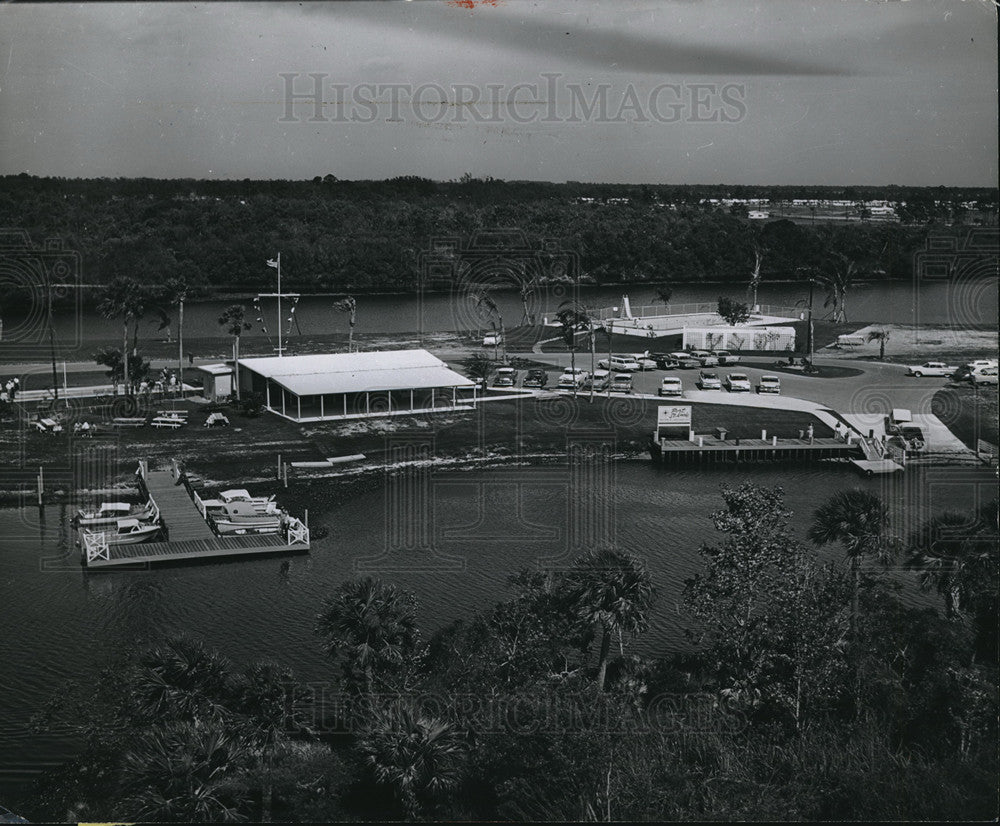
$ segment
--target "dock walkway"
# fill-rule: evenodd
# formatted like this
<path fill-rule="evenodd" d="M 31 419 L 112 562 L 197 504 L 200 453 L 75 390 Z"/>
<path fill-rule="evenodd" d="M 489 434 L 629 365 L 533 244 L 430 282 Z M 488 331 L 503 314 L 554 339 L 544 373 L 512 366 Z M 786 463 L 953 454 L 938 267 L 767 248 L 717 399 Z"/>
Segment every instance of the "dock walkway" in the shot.
<path fill-rule="evenodd" d="M 861 452 L 857 443 L 849 444 L 842 440 L 833 438 L 797 439 L 783 439 L 776 442 L 760 439 L 721 439 L 715 436 L 698 434 L 699 441 L 662 439 L 650 442 L 650 454 L 655 461 L 666 463 L 805 461 L 834 458 L 852 458 Z"/>
<path fill-rule="evenodd" d="M 139 474 L 150 500 L 155 503 L 168 534 L 166 541 L 119 545 L 109 544 L 98 537 L 85 538 L 82 550 L 87 568 L 98 568 L 145 565 L 150 563 L 261 554 L 304 552 L 310 551 L 310 536 L 308 528 L 301 520 L 289 517 L 281 533 L 217 536 L 205 520 L 187 489 L 180 474 L 168 470 L 148 471 L 142 462 Z"/>

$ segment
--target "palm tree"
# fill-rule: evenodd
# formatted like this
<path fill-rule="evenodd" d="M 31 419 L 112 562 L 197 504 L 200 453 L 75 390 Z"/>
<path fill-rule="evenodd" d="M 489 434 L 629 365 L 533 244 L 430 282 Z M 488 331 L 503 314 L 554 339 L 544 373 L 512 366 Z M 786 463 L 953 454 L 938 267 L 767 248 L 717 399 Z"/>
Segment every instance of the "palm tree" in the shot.
<path fill-rule="evenodd" d="M 184 385 L 184 360 L 183 345 L 184 304 L 190 292 L 190 286 L 185 278 L 181 276 L 168 279 L 164 289 L 167 304 L 178 307 L 178 375 L 181 389 Z"/>
<path fill-rule="evenodd" d="M 345 312 L 349 314 L 349 339 L 348 352 L 353 352 L 353 335 L 356 322 L 356 312 L 357 302 L 352 296 L 347 296 L 334 303 L 334 308 L 341 312 Z"/>
<path fill-rule="evenodd" d="M 142 654 L 139 659 L 135 676 L 133 701 L 140 719 L 152 722 L 174 719 L 195 722 L 228 714 L 226 707 L 234 695 L 235 683 L 231 665 L 228 659 L 209 649 L 199 640 L 185 636 L 176 636 Z"/>
<path fill-rule="evenodd" d="M 377 781 L 391 787 L 403 806 L 408 819 L 415 820 L 420 816 L 422 804 L 459 786 L 467 752 L 466 740 L 451 724 L 422 714 L 409 703 L 393 706 L 377 714 L 371 729 L 360 741 L 360 750 L 366 763 L 372 770 Z"/>
<path fill-rule="evenodd" d="M 848 289 L 852 286 L 857 273 L 857 264 L 842 253 L 833 253 L 835 259 L 828 261 L 826 271 L 817 274 L 816 279 L 828 290 L 823 307 L 832 307 L 832 321 L 836 323 L 842 323 L 847 321 L 846 310 L 846 296 Z"/>
<path fill-rule="evenodd" d="M 674 291 L 672 286 L 666 282 L 656 288 L 656 296 L 658 300 L 666 305 L 669 305 Z"/>
<path fill-rule="evenodd" d="M 895 543 L 888 533 L 889 521 L 888 508 L 878 495 L 859 489 L 838 492 L 816 510 L 807 534 L 809 539 L 819 546 L 832 542 L 840 542 L 844 547 L 849 560 L 853 579 L 851 615 L 851 636 L 855 639 L 858 614 L 861 563 L 867 556 L 885 565 L 891 560 L 896 550 Z"/>
<path fill-rule="evenodd" d="M 251 325 L 245 320 L 245 309 L 243 305 L 235 304 L 230 306 L 218 317 L 218 324 L 224 328 L 233 338 L 234 376 L 234 385 L 236 398 L 240 400 L 239 363 L 239 346 L 240 338 L 243 332 L 251 329 Z"/>
<path fill-rule="evenodd" d="M 522 283 L 519 290 L 519 294 L 522 304 L 522 323 L 532 324 L 534 320 L 533 315 L 529 314 L 528 301 L 535 291 L 534 286 L 530 283 Z"/>
<path fill-rule="evenodd" d="M 206 724 L 172 723 L 147 729 L 134 738 L 123 758 L 121 778 L 122 790 L 125 794 L 124 813 L 127 819 L 159 821 L 202 822 L 239 822 L 247 820 L 245 812 L 249 802 L 242 776 L 249 765 L 249 755 L 240 736 L 216 720 Z"/>
<path fill-rule="evenodd" d="M 477 302 L 477 310 L 481 310 L 485 308 L 486 312 L 491 319 L 495 316 L 499 329 L 499 338 L 494 339 L 495 360 L 498 358 L 498 347 L 503 343 L 506 358 L 504 329 L 502 315 L 499 306 L 488 292 L 484 291 L 479 295 Z"/>
<path fill-rule="evenodd" d="M 139 319 L 144 312 L 145 302 L 141 285 L 133 278 L 126 276 L 118 276 L 103 288 L 97 309 L 106 319 L 121 319 L 123 326 L 123 375 L 126 395 L 130 395 L 132 390 L 129 356 L 128 339 L 129 324 L 134 322 L 137 328 Z"/>
<path fill-rule="evenodd" d="M 416 650 L 419 634 L 415 616 L 415 600 L 412 594 L 372 577 L 343 583 L 327 601 L 317 619 L 315 632 L 323 637 L 323 647 L 330 657 L 340 662 L 346 680 L 355 690 L 360 676 L 365 694 L 371 694 L 376 678 L 383 680 L 394 672 L 402 671 Z"/>
<path fill-rule="evenodd" d="M 997 557 L 996 528 L 990 522 L 990 511 L 988 506 L 980 513 L 971 515 L 967 512 L 945 511 L 928 519 L 916 529 L 909 539 L 906 567 L 918 572 L 921 587 L 927 590 L 934 589 L 944 597 L 946 617 L 953 619 L 968 615 L 974 611 L 976 598 L 986 589 L 995 590 Z"/>
<path fill-rule="evenodd" d="M 752 271 L 749 285 L 753 295 L 751 308 L 757 308 L 758 289 L 761 281 L 761 270 L 765 252 L 763 245 L 760 241 L 759 236 L 755 235 L 753 242 L 754 262 L 754 267 Z"/>
<path fill-rule="evenodd" d="M 884 329 L 870 331 L 866 337 L 867 342 L 877 341 L 879 342 L 880 350 L 880 360 L 884 360 L 886 343 L 890 340 L 891 332 L 889 329 L 883 328 Z"/>
<path fill-rule="evenodd" d="M 585 328 L 590 322 L 589 317 L 584 309 L 576 302 L 570 300 L 562 303 L 556 317 L 561 326 L 560 335 L 570 352 L 571 356 L 571 366 L 575 374 L 576 334 L 581 328 Z M 573 394 L 576 395 L 577 385 L 574 380 L 574 386 Z M 593 344 L 593 336 L 590 340 Z"/>
<path fill-rule="evenodd" d="M 596 682 L 598 691 L 603 691 L 612 634 L 618 634 L 620 645 L 623 633 L 636 635 L 645 630 L 648 624 L 648 613 L 653 602 L 655 593 L 650 575 L 643 562 L 633 555 L 608 549 L 604 549 L 581 556 L 566 575 L 565 586 L 578 615 L 587 623 L 600 626 L 603 631 Z"/>

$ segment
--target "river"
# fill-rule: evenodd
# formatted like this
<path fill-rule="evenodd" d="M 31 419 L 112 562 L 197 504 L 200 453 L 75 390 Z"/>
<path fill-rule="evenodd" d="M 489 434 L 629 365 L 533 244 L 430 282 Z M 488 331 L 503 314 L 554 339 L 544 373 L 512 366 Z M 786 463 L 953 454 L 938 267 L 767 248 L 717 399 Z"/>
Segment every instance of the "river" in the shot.
<path fill-rule="evenodd" d="M 304 556 L 240 560 L 162 567 L 143 572 L 85 572 L 80 568 L 67 506 L 48 506 L 41 518 L 36 508 L 0 510 L 0 628 L 0 660 L 4 665 L 0 696 L 0 800 L 22 790 L 40 769 L 68 756 L 71 744 L 64 736 L 31 736 L 26 723 L 65 678 L 87 680 L 109 655 L 123 646 L 152 640 L 169 631 L 189 631 L 238 662 L 264 656 L 292 666 L 301 680 L 324 680 L 331 674 L 312 631 L 315 614 L 336 585 L 362 572 L 373 572 L 415 592 L 419 603 L 419 619 L 425 636 L 448 622 L 486 608 L 503 598 L 506 576 L 525 566 L 566 564 L 573 554 L 568 547 L 569 479 L 566 466 L 552 465 L 485 471 L 442 471 L 431 474 L 430 548 L 399 550 L 393 542 L 412 545 L 413 533 L 393 515 L 407 510 L 396 481 L 337 505 L 314 501 L 310 521 L 331 531 Z M 881 493 L 890 504 L 897 529 L 904 533 L 931 509 L 966 508 L 995 489 L 991 472 L 974 468 L 915 468 L 891 478 L 864 480 L 840 465 L 673 471 L 634 459 L 613 465 L 602 482 L 609 530 L 615 544 L 648 561 L 659 596 L 649 632 L 631 649 L 655 656 L 684 646 L 680 598 L 683 581 L 699 569 L 698 546 L 716 538 L 709 514 L 720 506 L 719 487 L 749 479 L 764 485 L 782 484 L 800 538 L 816 505 L 837 490 L 858 486 Z M 899 572 L 907 601 L 936 605 L 936 598 L 917 592 L 908 573 Z M 823 554 L 840 560 L 842 552 L 834 547 Z"/>
<path fill-rule="evenodd" d="M 853 285 L 847 297 L 848 319 L 884 323 L 978 325 L 995 323 L 998 310 L 996 282 L 985 278 L 978 281 L 877 282 Z M 476 311 L 475 300 L 466 292 L 419 295 L 358 295 L 357 332 L 362 334 L 461 331 L 490 326 Z M 103 318 L 93 310 L 74 310 L 64 307 L 56 312 L 55 327 L 59 349 L 100 340 L 116 340 L 121 334 L 120 322 Z M 330 297 L 308 296 L 301 298 L 290 326 L 289 302 L 284 303 L 282 314 L 293 337 L 348 332 L 348 316 L 333 309 Z M 222 336 L 217 317 L 234 300 L 191 301 L 185 305 L 184 336 L 191 339 Z M 578 298 L 593 308 L 619 306 L 623 293 L 628 294 L 633 308 L 657 303 L 654 288 L 631 285 L 627 287 L 581 287 Z M 721 294 L 746 300 L 746 282 L 732 284 L 678 285 L 671 304 L 715 303 Z M 761 304 L 792 307 L 809 296 L 806 285 L 763 284 L 757 297 Z M 562 287 L 547 287 L 529 297 L 529 312 L 537 318 L 552 317 L 570 294 Z M 507 328 L 521 324 L 524 310 L 518 292 L 509 290 L 493 293 Z M 23 336 L 33 330 L 38 345 L 47 353 L 43 309 L 37 308 L 18 333 Z M 158 329 L 159 321 L 151 314 L 140 330 L 141 338 L 163 341 L 167 333 Z M 276 333 L 276 300 L 264 299 L 264 321 L 272 338 Z M 263 335 L 250 300 L 242 300 L 253 328 L 246 334 L 251 337 Z M 815 318 L 820 318 L 829 311 L 823 308 L 824 294 L 817 288 L 814 299 Z M 13 317 L 5 320 L 8 341 L 17 335 L 18 322 Z M 176 336 L 176 317 L 170 331 Z"/>

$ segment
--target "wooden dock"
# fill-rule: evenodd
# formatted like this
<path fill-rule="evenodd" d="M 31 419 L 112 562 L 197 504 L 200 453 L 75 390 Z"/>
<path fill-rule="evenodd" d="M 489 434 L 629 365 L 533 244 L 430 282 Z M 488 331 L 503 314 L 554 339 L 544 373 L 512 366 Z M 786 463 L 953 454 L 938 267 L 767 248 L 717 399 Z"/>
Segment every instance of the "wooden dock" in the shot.
<path fill-rule="evenodd" d="M 217 536 L 202 516 L 180 474 L 174 471 L 147 471 L 141 463 L 139 475 L 146 494 L 157 507 L 166 530 L 166 540 L 125 545 L 111 545 L 99 541 L 84 541 L 82 558 L 89 569 L 128 566 L 143 566 L 153 563 L 211 558 L 283 553 L 308 552 L 310 548 L 309 528 L 298 519 L 290 518 L 287 526 L 279 534 Z"/>
<path fill-rule="evenodd" d="M 849 444 L 840 439 L 830 438 L 765 440 L 761 439 L 723 439 L 709 435 L 701 435 L 694 441 L 678 439 L 651 440 L 649 447 L 650 454 L 654 461 L 665 464 L 757 463 L 762 462 L 814 461 L 833 458 L 853 458 L 863 453 L 857 443 Z"/>

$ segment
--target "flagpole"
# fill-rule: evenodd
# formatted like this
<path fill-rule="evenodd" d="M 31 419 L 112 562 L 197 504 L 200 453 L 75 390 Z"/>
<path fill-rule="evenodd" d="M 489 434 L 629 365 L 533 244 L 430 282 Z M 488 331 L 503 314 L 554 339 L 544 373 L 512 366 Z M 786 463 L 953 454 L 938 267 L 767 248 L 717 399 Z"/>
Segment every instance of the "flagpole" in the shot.
<path fill-rule="evenodd" d="M 277 306 L 278 328 L 278 357 L 282 357 L 283 353 L 282 342 L 282 321 L 281 298 L 281 253 L 279 252 L 277 256 Z"/>

